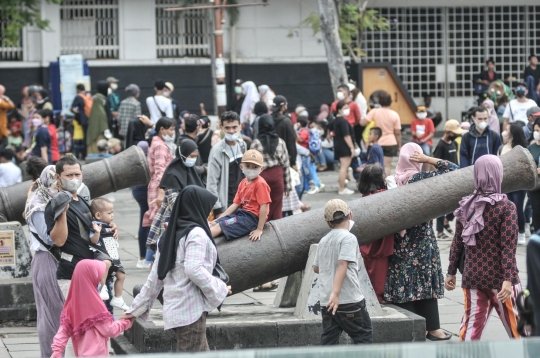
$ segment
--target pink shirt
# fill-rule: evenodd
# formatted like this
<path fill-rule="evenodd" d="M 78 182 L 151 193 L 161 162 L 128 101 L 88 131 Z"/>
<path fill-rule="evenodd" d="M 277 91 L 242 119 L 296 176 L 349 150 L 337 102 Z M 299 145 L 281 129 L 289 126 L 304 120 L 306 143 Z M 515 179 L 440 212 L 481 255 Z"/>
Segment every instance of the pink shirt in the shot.
<path fill-rule="evenodd" d="M 96 357 L 109 356 L 108 341 L 110 337 L 116 337 L 122 333 L 125 330 L 131 328 L 131 321 L 126 319 L 122 319 L 117 321 L 100 323 L 86 331 L 78 340 L 73 340 L 73 346 L 76 357 Z M 70 337 L 65 331 L 63 326 L 61 326 L 54 338 L 52 346 L 53 352 L 53 357 L 61 358 Z"/>
<path fill-rule="evenodd" d="M 384 146 L 392 146 L 397 145 L 397 140 L 395 134 L 395 129 L 400 130 L 401 128 L 400 118 L 398 113 L 388 108 L 377 108 L 370 111 L 367 115 L 366 119 L 371 122 L 371 121 L 375 121 L 375 126 L 381 128 L 382 132 L 382 135 L 378 142 L 379 145 Z"/>

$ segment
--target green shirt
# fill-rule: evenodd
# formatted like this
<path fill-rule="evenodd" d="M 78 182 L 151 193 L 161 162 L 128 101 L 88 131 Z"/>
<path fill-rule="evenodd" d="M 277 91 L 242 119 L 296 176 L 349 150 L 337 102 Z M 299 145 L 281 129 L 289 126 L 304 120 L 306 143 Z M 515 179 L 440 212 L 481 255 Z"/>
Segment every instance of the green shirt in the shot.
<path fill-rule="evenodd" d="M 529 146 L 528 148 L 532 155 L 536 163 L 540 166 L 540 145 L 534 143 L 530 145 Z"/>

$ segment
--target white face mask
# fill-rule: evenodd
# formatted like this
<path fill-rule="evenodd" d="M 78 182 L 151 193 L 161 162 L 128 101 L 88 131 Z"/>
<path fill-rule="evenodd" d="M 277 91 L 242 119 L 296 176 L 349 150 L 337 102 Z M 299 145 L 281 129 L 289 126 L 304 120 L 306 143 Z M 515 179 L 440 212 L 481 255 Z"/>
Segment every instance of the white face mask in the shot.
<path fill-rule="evenodd" d="M 535 132 L 534 131 L 533 136 L 536 141 L 540 141 L 540 132 Z"/>
<path fill-rule="evenodd" d="M 166 143 L 170 143 L 174 142 L 174 138 L 175 140 L 174 136 L 165 135 L 164 134 L 163 139 Z"/>
<path fill-rule="evenodd" d="M 258 177 L 261 171 L 260 169 L 251 169 L 243 168 L 242 171 L 246 178 L 250 180 L 253 180 Z"/>
<path fill-rule="evenodd" d="M 339 91 L 336 94 L 336 98 L 341 101 L 342 100 L 346 99 L 345 98 L 345 94 L 343 92 Z"/>
<path fill-rule="evenodd" d="M 61 181 L 63 189 L 69 192 L 74 193 L 78 190 L 82 183 L 82 181 L 78 179 L 70 179 L 72 180 L 61 179 Z"/>
<path fill-rule="evenodd" d="M 420 113 L 416 113 L 418 119 L 422 120 L 426 118 L 427 118 L 427 113 L 425 112 L 418 112 Z"/>
<path fill-rule="evenodd" d="M 163 96 L 169 98 L 170 96 L 170 92 L 166 91 L 164 91 L 163 94 Z"/>
<path fill-rule="evenodd" d="M 113 91 L 114 91 L 118 88 L 118 84 L 116 83 L 111 83 L 111 84 L 110 86 Z"/>
<path fill-rule="evenodd" d="M 233 134 L 225 133 L 225 136 L 224 136 L 227 141 L 235 141 L 237 140 L 239 136 L 238 132 L 237 132 Z"/>
<path fill-rule="evenodd" d="M 242 87 L 235 87 L 235 89 L 234 89 L 236 94 L 242 94 L 243 92 L 243 91 Z"/>
<path fill-rule="evenodd" d="M 346 109 L 342 111 L 342 115 L 345 117 L 346 117 L 350 115 L 350 108 L 348 109 Z"/>
<path fill-rule="evenodd" d="M 185 166 L 188 167 L 193 167 L 195 165 L 197 158 L 186 158 L 184 162 Z"/>
<path fill-rule="evenodd" d="M 483 130 L 487 128 L 488 124 L 486 121 L 475 121 L 476 125 L 479 129 Z"/>
<path fill-rule="evenodd" d="M 509 136 L 509 135 L 508 131 L 503 131 L 501 134 L 502 137 L 504 141 L 508 140 Z"/>
<path fill-rule="evenodd" d="M 320 137 L 322 137 L 324 134 L 325 133 L 324 130 L 320 129 L 317 131 Z"/>
<path fill-rule="evenodd" d="M 32 125 L 35 127 L 39 127 L 43 124 L 43 120 L 39 118 L 33 118 L 32 121 Z"/>

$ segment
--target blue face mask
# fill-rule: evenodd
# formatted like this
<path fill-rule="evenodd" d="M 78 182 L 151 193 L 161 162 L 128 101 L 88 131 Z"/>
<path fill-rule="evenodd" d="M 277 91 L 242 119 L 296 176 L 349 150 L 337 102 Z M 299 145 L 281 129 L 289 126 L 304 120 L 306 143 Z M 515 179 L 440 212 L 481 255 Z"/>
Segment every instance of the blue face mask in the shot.
<path fill-rule="evenodd" d="M 193 167 L 195 165 L 197 158 L 186 158 L 184 162 L 185 166 L 188 167 Z"/>

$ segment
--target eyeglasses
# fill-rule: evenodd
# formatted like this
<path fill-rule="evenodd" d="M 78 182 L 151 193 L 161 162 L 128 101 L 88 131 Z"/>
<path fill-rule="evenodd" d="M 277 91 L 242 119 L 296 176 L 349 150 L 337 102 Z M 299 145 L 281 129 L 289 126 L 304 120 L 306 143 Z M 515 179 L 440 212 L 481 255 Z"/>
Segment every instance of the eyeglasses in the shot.
<path fill-rule="evenodd" d="M 524 91 L 527 89 L 524 87 L 518 87 L 517 86 L 516 91 Z"/>

